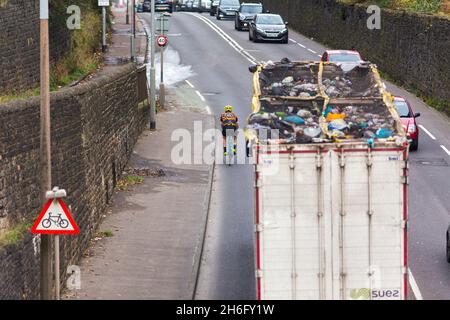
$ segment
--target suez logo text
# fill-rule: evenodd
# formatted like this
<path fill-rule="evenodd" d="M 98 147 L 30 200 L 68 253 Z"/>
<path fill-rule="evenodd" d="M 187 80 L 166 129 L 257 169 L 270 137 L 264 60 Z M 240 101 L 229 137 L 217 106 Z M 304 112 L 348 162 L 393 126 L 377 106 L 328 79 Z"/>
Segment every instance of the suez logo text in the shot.
<path fill-rule="evenodd" d="M 350 292 L 350 298 L 354 300 L 386 300 L 388 299 L 397 300 L 401 298 L 400 290 L 398 289 L 372 289 L 372 291 L 371 292 L 369 288 L 362 288 L 358 289 L 351 289 Z"/>

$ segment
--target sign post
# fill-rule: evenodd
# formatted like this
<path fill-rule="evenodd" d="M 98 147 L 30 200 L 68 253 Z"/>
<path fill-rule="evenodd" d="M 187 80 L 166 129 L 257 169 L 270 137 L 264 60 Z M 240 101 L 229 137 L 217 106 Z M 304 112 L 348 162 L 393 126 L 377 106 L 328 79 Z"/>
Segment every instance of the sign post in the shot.
<path fill-rule="evenodd" d="M 103 53 L 106 52 L 106 7 L 109 7 L 109 0 L 98 0 L 98 6 L 101 6 L 102 8 L 102 51 Z"/>
<path fill-rule="evenodd" d="M 167 38 L 165 35 L 169 28 L 169 14 L 163 13 L 158 17 L 159 27 L 160 28 L 156 30 L 160 33 L 160 35 L 157 40 L 158 44 L 160 47 L 160 55 L 161 53 L 160 62 L 160 66 L 161 64 L 160 71 L 160 93 L 159 97 L 161 107 L 164 107 L 165 103 L 165 97 L 164 74 L 164 48 L 167 44 Z"/>
<path fill-rule="evenodd" d="M 44 200 L 45 198 L 45 192 L 51 188 L 51 150 L 50 127 L 50 114 L 49 59 L 49 26 L 48 22 L 49 16 L 49 5 L 48 0 L 40 0 L 40 156 L 41 178 L 41 188 Z M 51 272 L 51 243 L 48 235 L 42 235 L 40 243 L 40 297 L 43 301 L 51 299 L 51 294 L 52 280 L 50 276 Z"/>
<path fill-rule="evenodd" d="M 79 229 L 74 220 L 69 210 L 63 201 L 62 198 L 66 196 L 66 191 L 55 186 L 52 191 L 46 191 L 46 197 L 47 201 L 44 206 L 39 216 L 35 222 L 31 230 L 35 234 L 40 234 L 43 236 L 55 235 L 54 241 L 55 247 L 55 263 L 54 267 L 55 271 L 55 282 L 56 300 L 60 300 L 60 256 L 59 235 L 62 234 L 66 235 L 77 234 L 79 233 Z"/>
<path fill-rule="evenodd" d="M 151 1 L 151 33 L 150 37 L 151 51 L 151 56 L 150 79 L 150 99 L 150 130 L 156 130 L 156 100 L 155 67 L 155 37 L 154 39 L 155 31 L 155 1 Z"/>

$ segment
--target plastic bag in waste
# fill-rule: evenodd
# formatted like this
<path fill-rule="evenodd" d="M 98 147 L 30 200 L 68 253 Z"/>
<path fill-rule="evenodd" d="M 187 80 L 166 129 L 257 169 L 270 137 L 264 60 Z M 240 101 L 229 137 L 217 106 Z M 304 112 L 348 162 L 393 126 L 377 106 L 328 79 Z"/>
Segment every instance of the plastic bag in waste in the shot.
<path fill-rule="evenodd" d="M 308 127 L 303 130 L 304 135 L 306 135 L 313 138 L 319 137 L 321 135 L 322 131 L 320 127 Z"/>
<path fill-rule="evenodd" d="M 284 120 L 288 122 L 295 123 L 293 124 L 301 125 L 305 124 L 305 120 L 304 119 L 297 116 L 287 116 L 289 117 L 285 117 Z"/>
<path fill-rule="evenodd" d="M 310 118 L 312 116 L 311 112 L 307 110 L 302 109 L 297 112 L 297 115 L 302 118 Z"/>
<path fill-rule="evenodd" d="M 293 84 L 291 83 L 295 80 L 294 79 L 292 76 L 288 76 L 290 77 L 287 77 L 282 80 L 282 84 L 284 85 L 288 85 Z"/>
<path fill-rule="evenodd" d="M 385 128 L 379 128 L 376 133 L 377 138 L 388 138 L 392 136 L 393 135 L 393 131 Z"/>
<path fill-rule="evenodd" d="M 348 126 L 345 120 L 341 119 L 337 119 L 332 121 L 328 124 L 329 131 L 330 130 L 342 130 L 348 128 Z"/>

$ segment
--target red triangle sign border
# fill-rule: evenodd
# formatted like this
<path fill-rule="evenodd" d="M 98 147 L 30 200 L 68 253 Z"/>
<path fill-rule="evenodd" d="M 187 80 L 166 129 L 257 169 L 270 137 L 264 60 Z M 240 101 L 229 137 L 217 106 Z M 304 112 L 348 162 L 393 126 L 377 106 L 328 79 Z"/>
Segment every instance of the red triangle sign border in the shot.
<path fill-rule="evenodd" d="M 56 199 L 66 215 L 69 221 L 73 228 L 73 230 L 37 230 L 37 228 L 46 214 L 48 210 L 54 199 L 49 199 L 45 204 L 34 224 L 31 230 L 32 234 L 53 234 L 70 235 L 79 234 L 79 229 L 72 216 L 66 205 L 61 198 Z"/>

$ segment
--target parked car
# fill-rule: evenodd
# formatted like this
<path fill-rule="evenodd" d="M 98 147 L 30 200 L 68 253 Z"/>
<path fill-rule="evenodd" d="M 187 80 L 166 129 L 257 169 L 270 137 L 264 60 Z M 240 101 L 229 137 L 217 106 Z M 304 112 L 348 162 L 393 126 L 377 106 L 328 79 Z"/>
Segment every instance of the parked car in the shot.
<path fill-rule="evenodd" d="M 394 99 L 394 104 L 401 119 L 402 124 L 407 134 L 411 140 L 410 149 L 411 151 L 415 151 L 418 149 L 419 137 L 419 129 L 416 122 L 416 118 L 420 116 L 420 113 L 414 113 L 410 103 L 405 99 L 401 97 L 396 96 Z"/>
<path fill-rule="evenodd" d="M 287 44 L 289 38 L 287 24 L 288 26 L 288 22 L 285 22 L 280 15 L 274 14 L 266 14 L 264 13 L 255 15 L 254 19 L 250 22 L 249 29 L 249 40 L 252 40 L 253 42 L 264 41 L 274 41 L 281 42 Z"/>
<path fill-rule="evenodd" d="M 192 0 L 188 0 L 186 3 L 186 11 L 193 11 L 193 5 L 194 1 Z"/>
<path fill-rule="evenodd" d="M 143 12 L 143 3 L 139 2 L 140 3 L 136 3 L 136 12 L 140 13 Z"/>
<path fill-rule="evenodd" d="M 248 29 L 250 23 L 253 19 L 256 14 L 264 13 L 263 12 L 263 7 L 261 3 L 242 3 L 240 7 L 235 16 L 235 29 L 240 31 L 244 29 Z"/>
<path fill-rule="evenodd" d="M 220 0 L 211 0 L 211 3 L 210 16 L 215 16 L 217 12 L 217 8 L 220 2 Z"/>
<path fill-rule="evenodd" d="M 446 237 L 446 254 L 447 262 L 449 262 L 450 264 L 450 224 L 447 230 Z"/>
<path fill-rule="evenodd" d="M 239 0 L 220 0 L 218 7 L 217 5 L 216 15 L 216 19 L 219 20 L 226 18 L 234 18 L 236 14 L 240 7 L 240 3 Z"/>
<path fill-rule="evenodd" d="M 348 71 L 352 69 L 356 66 L 364 62 L 359 52 L 352 50 L 326 50 L 323 54 L 320 61 L 329 62 L 333 62 L 339 64 L 344 71 Z"/>

